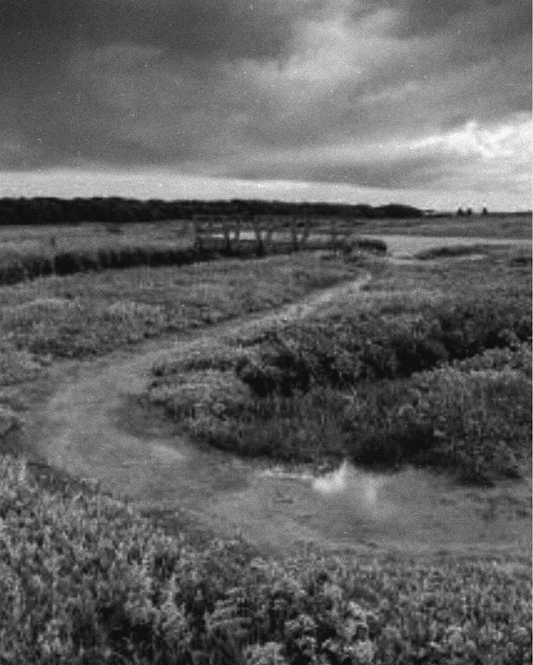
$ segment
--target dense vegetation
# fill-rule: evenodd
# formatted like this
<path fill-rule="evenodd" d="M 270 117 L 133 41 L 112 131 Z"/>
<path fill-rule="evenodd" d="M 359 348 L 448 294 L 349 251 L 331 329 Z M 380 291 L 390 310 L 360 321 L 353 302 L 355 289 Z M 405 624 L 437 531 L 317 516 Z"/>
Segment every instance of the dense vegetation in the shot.
<path fill-rule="evenodd" d="M 19 253 L 6 256 L 0 265 L 0 285 L 7 285 L 50 275 L 63 276 L 82 272 L 124 269 L 142 266 L 156 267 L 167 266 L 179 267 L 191 264 L 216 260 L 224 256 L 246 258 L 255 258 L 257 254 L 261 254 L 253 242 L 241 243 L 239 248 L 225 249 L 223 242 L 216 240 L 210 242 L 211 248 L 178 245 L 164 246 L 134 245 L 111 245 L 87 249 L 79 248 L 63 251 L 54 251 L 50 253 Z M 290 252 L 287 242 L 284 246 L 270 248 L 269 254 Z"/>
<path fill-rule="evenodd" d="M 185 518 L 177 533 L 85 484 L 38 471 L 40 467 L 3 454 L 0 467 L 0 662 L 12 665 L 155 665 L 346 665 L 356 663 L 391 665 L 447 664 L 512 665 L 531 662 L 531 579 L 529 562 L 516 557 L 469 558 L 451 554 L 412 558 L 399 555 L 359 556 L 312 551 L 291 559 L 266 559 L 242 540 L 220 541 L 190 527 Z M 363 266 L 375 275 L 355 309 L 353 298 L 327 305 L 313 318 L 253 328 L 235 340 L 201 340 L 182 357 L 172 357 L 155 368 L 151 396 L 198 436 L 240 452 L 306 460 L 352 458 L 361 462 L 395 464 L 415 459 L 438 465 L 458 463 L 476 478 L 523 472 L 530 443 L 530 263 L 499 255 L 491 262 L 393 267 L 376 258 Z M 184 331 L 295 300 L 312 290 L 362 275 L 361 265 L 335 257 L 323 262 L 313 255 L 298 254 L 255 261 L 226 260 L 177 268 L 140 268 L 50 277 L 0 288 L 0 441 L 22 422 L 29 386 L 60 358 L 83 358 L 174 331 Z"/>
<path fill-rule="evenodd" d="M 204 545 L 192 544 L 186 534 L 170 537 L 131 509 L 84 486 L 66 484 L 48 488 L 37 482 L 24 462 L 5 457 L 0 460 L 0 651 L 1 661 L 15 665 L 183 664 L 230 665 L 346 665 L 353 663 L 381 665 L 410 665 L 425 663 L 493 665 L 527 663 L 531 658 L 531 586 L 527 563 L 440 558 L 429 561 L 392 557 L 359 560 L 312 554 L 284 561 L 265 560 L 240 541 L 205 540 Z"/>
<path fill-rule="evenodd" d="M 276 201 L 248 200 L 214 201 L 182 200 L 172 201 L 154 200 L 144 201 L 114 197 L 77 198 L 70 200 L 47 197 L 39 197 L 30 199 L 21 198 L 17 199 L 9 198 L 0 199 L 0 224 L 20 225 L 47 224 L 70 224 L 89 221 L 126 223 L 176 219 L 191 219 L 195 214 L 208 215 L 235 215 L 247 217 L 261 215 L 357 218 L 412 217 L 422 217 L 422 211 L 411 206 L 400 204 L 390 204 L 382 206 L 317 203 L 292 203 Z"/>
<path fill-rule="evenodd" d="M 347 457 L 358 463 L 396 466 L 409 462 L 456 468 L 467 478 L 480 481 L 503 475 L 517 477 L 530 469 L 531 407 L 531 301 L 527 266 L 510 268 L 507 262 L 493 265 L 486 263 L 448 269 L 446 279 L 439 268 L 402 267 L 372 284 L 366 298 L 338 304 L 323 316 L 265 328 L 217 350 L 201 350 L 194 360 L 171 359 L 156 366 L 150 392 L 153 401 L 164 404 L 170 416 L 184 423 L 191 432 L 217 446 L 250 455 L 264 455 L 288 461 L 319 462 Z M 468 273 L 472 289 L 465 293 L 460 280 Z M 490 286 L 479 280 L 485 270 L 492 270 Z M 391 292 L 395 283 L 404 285 L 400 293 Z"/>
<path fill-rule="evenodd" d="M 122 269 L 140 266 L 181 266 L 196 262 L 211 260 L 218 257 L 218 253 L 205 251 L 201 252 L 192 247 L 156 247 L 127 245 L 116 247 L 102 247 L 94 249 L 79 249 L 55 252 L 48 254 L 17 254 L 5 259 L 0 267 L 0 284 L 13 284 L 23 281 L 51 275 L 63 276 L 88 271 L 100 271 L 108 269 Z"/>
<path fill-rule="evenodd" d="M 183 332 L 231 318 L 281 305 L 301 297 L 313 290 L 329 286 L 356 275 L 358 268 L 338 260 L 323 263 L 311 254 L 270 257 L 260 261 L 216 260 L 209 263 L 163 268 L 144 267 L 125 270 L 109 270 L 98 273 L 81 273 L 63 277 L 54 276 L 0 288 L 0 440 L 20 425 L 25 409 L 24 395 L 29 382 L 46 374 L 49 364 L 57 358 L 85 358 L 106 353 L 125 345 L 171 333 Z"/>

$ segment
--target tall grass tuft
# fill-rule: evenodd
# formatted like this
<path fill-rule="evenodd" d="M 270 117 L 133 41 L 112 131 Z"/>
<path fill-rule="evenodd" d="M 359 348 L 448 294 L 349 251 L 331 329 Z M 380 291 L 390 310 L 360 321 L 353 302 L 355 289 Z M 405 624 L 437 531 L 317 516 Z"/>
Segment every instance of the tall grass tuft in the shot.
<path fill-rule="evenodd" d="M 136 267 L 145 265 L 150 266 L 187 265 L 195 262 L 211 260 L 217 257 L 219 253 L 215 251 L 204 251 L 200 252 L 194 248 L 123 245 L 125 246 L 112 246 L 86 250 L 80 249 L 56 252 L 50 255 L 32 254 L 25 254 L 7 259 L 4 265 L 0 265 L 0 284 L 14 284 L 19 282 L 53 274 L 60 275 L 67 275 L 89 271 L 99 271 L 111 268 L 115 269 Z"/>

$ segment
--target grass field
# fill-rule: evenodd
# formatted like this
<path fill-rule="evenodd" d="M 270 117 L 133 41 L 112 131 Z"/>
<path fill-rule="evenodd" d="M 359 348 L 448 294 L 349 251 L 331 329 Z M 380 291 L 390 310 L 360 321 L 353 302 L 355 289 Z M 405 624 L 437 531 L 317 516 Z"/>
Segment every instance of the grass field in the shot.
<path fill-rule="evenodd" d="M 357 274 L 358 267 L 340 261 L 322 262 L 307 254 L 294 256 L 277 256 L 258 261 L 222 260 L 176 268 L 155 268 L 143 267 L 124 270 L 111 270 L 95 273 L 80 273 L 63 277 L 52 276 L 0 288 L 0 432 L 6 433 L 18 427 L 23 417 L 27 383 L 44 376 L 49 370 L 50 364 L 61 358 L 88 358 L 108 353 L 112 350 L 164 335 L 182 333 L 231 318 L 278 306 L 302 297 L 314 289 L 324 288 Z"/>
<path fill-rule="evenodd" d="M 272 456 L 285 461 L 322 463 L 347 457 L 360 464 L 395 466 L 410 462 L 459 468 L 464 476 L 485 481 L 495 475 L 521 475 L 530 473 L 531 369 L 531 266 L 513 263 L 513 251 L 497 250 L 483 261 L 454 263 L 391 265 L 367 286 L 363 301 L 333 303 L 326 313 L 282 326 L 270 326 L 218 348 L 202 347 L 194 358 L 171 358 L 156 365 L 149 395 L 196 435 L 215 445 L 249 455 Z M 214 390 L 205 390 L 211 381 Z"/>
<path fill-rule="evenodd" d="M 181 267 L 142 267 L 41 278 L 0 288 L 0 439 L 16 450 L 16 431 L 32 418 L 36 389 L 46 406 L 47 372 L 69 382 L 73 366 L 81 375 L 90 359 L 142 347 L 142 340 L 187 334 L 186 352 L 170 352 L 154 366 L 145 395 L 165 409 L 186 436 L 245 456 L 332 466 L 347 458 L 364 467 L 395 469 L 411 463 L 449 471 L 458 469 L 480 497 L 479 483 L 508 486 L 531 474 L 531 263 L 524 250 L 482 247 L 484 257 L 475 261 L 455 249 L 401 263 L 362 254 L 305 253 L 254 260 L 225 259 Z M 196 514 L 146 517 L 135 506 L 103 494 L 95 486 L 4 454 L 0 459 L 0 662 L 20 664 L 184 664 L 312 665 L 449 663 L 510 664 L 531 662 L 531 578 L 529 557 L 509 544 L 500 553 L 436 552 L 415 557 L 393 551 L 356 556 L 351 552 L 332 555 L 312 546 L 297 556 L 269 557 L 239 537 L 222 539 L 200 529 Z M 360 293 L 346 288 L 295 315 L 237 325 L 238 319 L 301 299 L 316 290 L 370 276 Z M 523 219 L 519 228 L 494 221 L 494 232 L 523 238 Z M 166 242 L 154 224 L 136 244 Z M 40 251 L 41 235 L 56 231 L 39 229 L 28 241 L 28 252 Z M 102 237 L 121 244 L 126 238 L 104 228 Z M 195 343 L 193 333 L 214 329 Z"/>
<path fill-rule="evenodd" d="M 222 237 L 205 242 L 212 248 L 199 253 L 195 250 L 194 223 L 184 220 L 149 223 L 91 223 L 55 226 L 0 226 L 0 284 L 10 284 L 33 278 L 52 274 L 63 275 L 79 272 L 150 265 L 154 266 L 181 265 L 212 258 L 213 251 L 224 251 L 224 242 Z M 531 239 L 531 215 L 491 215 L 470 217 L 466 220 L 454 216 L 433 218 L 382 220 L 353 220 L 339 221 L 335 224 L 341 239 L 352 234 L 359 236 L 376 234 L 421 236 L 421 249 L 425 249 L 424 237 L 484 238 L 492 242 L 501 239 L 518 241 Z M 315 219 L 311 223 L 310 247 L 322 248 L 334 240 L 329 235 L 333 227 L 329 220 Z M 292 248 L 289 231 L 276 235 L 269 251 L 288 252 Z M 252 254 L 257 250 L 253 232 L 243 231 L 239 253 L 246 255 Z M 252 221 L 246 227 L 254 226 Z"/>
<path fill-rule="evenodd" d="M 531 213 L 517 214 L 502 214 L 494 213 L 487 216 L 475 215 L 466 218 L 453 215 L 440 217 L 426 217 L 402 220 L 369 220 L 360 225 L 360 233 L 375 233 L 383 235 L 396 234 L 441 237 L 507 239 L 522 239 L 531 240 L 532 228 L 532 222 Z"/>
<path fill-rule="evenodd" d="M 171 245 L 178 243 L 185 245 L 192 245 L 194 238 L 193 230 L 190 222 L 180 221 L 168 221 L 166 222 L 120 224 L 116 223 L 87 223 L 71 225 L 0 226 L 0 256 L 4 253 L 29 253 L 34 254 L 48 252 L 54 249 L 58 251 L 100 247 L 104 245 L 118 246 L 123 245 Z"/>

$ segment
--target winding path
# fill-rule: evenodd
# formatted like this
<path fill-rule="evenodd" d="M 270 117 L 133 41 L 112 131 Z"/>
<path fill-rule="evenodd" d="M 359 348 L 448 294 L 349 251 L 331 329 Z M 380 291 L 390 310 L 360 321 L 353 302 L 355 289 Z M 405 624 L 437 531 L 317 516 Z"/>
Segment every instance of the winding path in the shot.
<path fill-rule="evenodd" d="M 521 549 L 529 547 L 525 520 L 515 516 L 510 490 L 499 488 L 493 498 L 499 509 L 487 514 L 487 495 L 453 487 L 448 481 L 413 470 L 391 476 L 368 475 L 346 466 L 334 476 L 319 484 L 310 476 L 285 473 L 208 448 L 193 444 L 177 433 L 176 428 L 155 409 L 138 405 L 154 363 L 174 348 L 185 349 L 199 339 L 241 332 L 261 322 L 299 318 L 327 305 L 333 299 L 355 297 L 371 276 L 367 275 L 361 279 L 312 294 L 300 302 L 268 313 L 207 328 L 194 336 L 150 342 L 129 353 L 119 352 L 61 374 L 56 392 L 36 411 L 28 429 L 28 439 L 47 462 L 76 476 L 99 480 L 102 489 L 131 499 L 144 508 L 171 512 L 185 509 L 198 521 L 221 535 L 231 535 L 237 530 L 267 551 L 285 550 L 299 544 L 311 542 L 334 547 L 348 546 L 366 551 L 384 548 L 412 552 L 441 549 Z"/>

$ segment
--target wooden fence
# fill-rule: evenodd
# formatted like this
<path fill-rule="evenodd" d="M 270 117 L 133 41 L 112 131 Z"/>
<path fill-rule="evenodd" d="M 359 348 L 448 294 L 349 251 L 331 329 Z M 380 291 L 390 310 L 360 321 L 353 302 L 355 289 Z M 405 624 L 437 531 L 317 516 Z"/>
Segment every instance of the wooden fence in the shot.
<path fill-rule="evenodd" d="M 195 239 L 195 246 L 200 250 L 218 246 L 227 253 L 236 254 L 245 246 L 252 246 L 257 254 L 269 254 L 276 247 L 283 247 L 291 251 L 297 251 L 309 248 L 312 244 L 336 250 L 342 247 L 351 233 L 350 229 L 342 228 L 338 219 L 330 219 L 324 222 L 306 217 L 286 217 L 258 216 L 250 217 L 203 215 L 195 215 L 193 219 Z"/>

